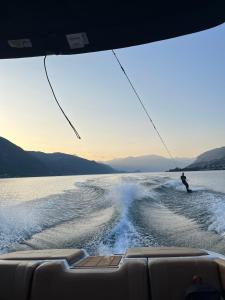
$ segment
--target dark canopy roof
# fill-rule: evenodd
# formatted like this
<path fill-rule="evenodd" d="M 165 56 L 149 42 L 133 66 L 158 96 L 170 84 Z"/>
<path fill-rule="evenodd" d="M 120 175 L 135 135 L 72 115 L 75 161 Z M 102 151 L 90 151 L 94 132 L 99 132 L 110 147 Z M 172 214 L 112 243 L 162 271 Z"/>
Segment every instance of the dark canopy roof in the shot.
<path fill-rule="evenodd" d="M 20 1 L 10 0 L 1 2 L 0 17 L 0 58 L 12 58 L 38 56 L 48 54 L 74 54 L 126 47 L 161 40 L 195 32 L 210 28 L 225 22 L 225 0 L 150 0 L 146 1 L 142 0 L 113 0 L 98 1 L 92 0 L 66 0 L 60 1 L 54 0 L 41 0 L 37 1 L 25 0 Z"/>

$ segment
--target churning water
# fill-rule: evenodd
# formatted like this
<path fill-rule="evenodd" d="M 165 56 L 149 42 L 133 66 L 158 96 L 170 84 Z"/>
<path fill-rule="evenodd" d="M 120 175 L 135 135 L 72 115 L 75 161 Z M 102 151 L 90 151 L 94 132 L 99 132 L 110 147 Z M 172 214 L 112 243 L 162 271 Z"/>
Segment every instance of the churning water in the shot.
<path fill-rule="evenodd" d="M 188 194 L 180 181 L 178 173 L 148 173 L 113 175 L 76 176 L 12 179 L 0 179 L 0 253 L 18 250 L 54 248 L 85 248 L 89 254 L 100 254 L 123 253 L 127 248 L 137 246 L 192 246 L 225 253 L 225 170 L 212 172 L 188 172 L 186 175 L 194 193 Z"/>

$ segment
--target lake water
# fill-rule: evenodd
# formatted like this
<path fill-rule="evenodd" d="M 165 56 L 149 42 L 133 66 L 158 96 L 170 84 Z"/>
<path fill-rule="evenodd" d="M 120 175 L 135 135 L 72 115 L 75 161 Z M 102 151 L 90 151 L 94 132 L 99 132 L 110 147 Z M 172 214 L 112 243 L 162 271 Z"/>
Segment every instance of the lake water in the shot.
<path fill-rule="evenodd" d="M 150 173 L 56 177 L 5 179 L 0 180 L 0 253 L 10 252 L 8 251 L 53 248 L 85 248 L 89 254 L 100 254 L 123 253 L 128 247 L 143 246 L 187 246 L 203 248 L 225 254 L 225 171 L 212 171 L 210 172 L 187 172 L 186 176 L 194 193 L 187 194 L 179 178 L 180 173 Z"/>

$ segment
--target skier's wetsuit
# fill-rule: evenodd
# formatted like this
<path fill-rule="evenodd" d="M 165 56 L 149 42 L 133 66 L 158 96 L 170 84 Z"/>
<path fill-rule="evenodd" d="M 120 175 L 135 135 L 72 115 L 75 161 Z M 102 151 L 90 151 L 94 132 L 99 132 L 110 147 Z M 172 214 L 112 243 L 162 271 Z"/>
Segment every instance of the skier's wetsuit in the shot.
<path fill-rule="evenodd" d="M 182 173 L 181 180 L 184 185 L 185 185 L 187 192 L 193 192 L 189 189 L 189 185 L 186 180 L 186 175 L 185 177 L 184 173 Z"/>

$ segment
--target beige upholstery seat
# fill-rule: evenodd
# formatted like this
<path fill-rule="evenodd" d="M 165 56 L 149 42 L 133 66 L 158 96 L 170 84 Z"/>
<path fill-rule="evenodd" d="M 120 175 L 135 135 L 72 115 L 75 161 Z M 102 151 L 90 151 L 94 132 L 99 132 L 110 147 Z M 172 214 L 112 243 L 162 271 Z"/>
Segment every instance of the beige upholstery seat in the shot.
<path fill-rule="evenodd" d="M 0 300 L 29 300 L 29 293 L 31 286 L 32 279 L 33 273 L 36 268 L 40 263 L 35 262 L 13 261 L 0 261 Z"/>
<path fill-rule="evenodd" d="M 1 300 L 71 300 L 75 299 L 82 300 L 162 300 L 166 299 L 171 300 L 183 300 L 186 290 L 192 283 L 192 279 L 194 275 L 200 275 L 204 282 L 218 289 L 225 289 L 225 260 L 213 258 L 210 256 L 188 257 L 178 257 L 144 258 L 122 258 L 121 256 L 101 257 L 87 257 L 79 262 L 79 257 L 85 253 L 71 252 L 67 252 L 61 253 L 61 251 L 46 252 L 41 252 L 29 253 L 28 260 L 22 260 L 24 253 L 17 253 L 21 260 L 15 260 L 16 254 L 8 254 L 4 260 L 0 260 L 0 272 Z M 74 258 L 78 259 L 75 265 L 69 266 L 67 262 L 77 260 Z M 50 260 L 46 263 L 46 257 Z"/>
<path fill-rule="evenodd" d="M 86 256 L 84 250 L 76 249 L 46 249 L 44 250 L 38 250 L 20 251 L 8 253 L 0 256 L 0 259 L 9 260 L 56 260 L 60 260 L 64 259 L 67 260 L 68 264 L 72 264 L 76 262 L 82 258 Z"/>
<path fill-rule="evenodd" d="M 119 268 L 105 268 L 69 269 L 64 262 L 47 262 L 41 265 L 36 269 L 33 281 L 31 296 L 31 300 L 61 300 L 63 299 L 68 300 L 72 299 L 85 300 L 149 300 L 147 273 L 147 263 L 146 259 L 131 260 L 127 259 Z"/>
<path fill-rule="evenodd" d="M 151 294 L 152 300 L 162 300 L 166 299 L 171 300 L 179 300 L 184 299 L 184 296 L 187 289 L 191 284 L 193 275 L 198 275 L 202 277 L 203 282 L 208 284 L 218 289 L 221 289 L 220 278 L 219 270 L 218 265 L 215 261 L 204 258 L 198 258 L 169 258 L 155 259 L 149 262 L 149 276 L 151 284 Z"/>
<path fill-rule="evenodd" d="M 205 251 L 200 249 L 193 248 L 179 247 L 136 247 L 138 248 L 133 248 L 129 249 L 126 253 L 126 257 L 133 258 L 138 258 L 145 257 L 149 258 L 160 257 L 186 257 L 199 256 L 203 256 L 209 254 Z"/>

